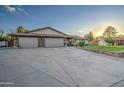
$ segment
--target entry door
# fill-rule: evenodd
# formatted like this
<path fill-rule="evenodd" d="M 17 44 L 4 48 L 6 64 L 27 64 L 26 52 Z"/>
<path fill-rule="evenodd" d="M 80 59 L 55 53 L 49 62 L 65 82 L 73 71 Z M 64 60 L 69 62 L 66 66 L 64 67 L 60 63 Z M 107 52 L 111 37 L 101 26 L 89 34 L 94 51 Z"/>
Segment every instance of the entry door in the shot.
<path fill-rule="evenodd" d="M 38 38 L 38 45 L 39 47 L 43 47 L 44 45 L 44 38 Z"/>

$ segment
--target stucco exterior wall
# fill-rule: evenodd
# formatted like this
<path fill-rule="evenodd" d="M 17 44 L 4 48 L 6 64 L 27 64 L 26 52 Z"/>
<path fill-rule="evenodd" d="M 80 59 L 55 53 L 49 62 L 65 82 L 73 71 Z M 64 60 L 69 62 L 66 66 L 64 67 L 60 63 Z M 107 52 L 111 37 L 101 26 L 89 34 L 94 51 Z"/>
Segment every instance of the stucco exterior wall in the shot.
<path fill-rule="evenodd" d="M 98 45 L 107 45 L 107 44 L 102 38 L 98 43 Z"/>

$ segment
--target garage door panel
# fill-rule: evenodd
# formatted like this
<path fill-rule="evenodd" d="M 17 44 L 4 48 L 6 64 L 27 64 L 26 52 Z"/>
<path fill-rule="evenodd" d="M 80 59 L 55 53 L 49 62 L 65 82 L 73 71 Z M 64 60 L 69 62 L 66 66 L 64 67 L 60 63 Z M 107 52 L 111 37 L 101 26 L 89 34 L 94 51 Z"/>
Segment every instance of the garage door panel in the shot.
<path fill-rule="evenodd" d="M 62 38 L 45 38 L 45 46 L 48 47 L 63 47 L 64 45 L 64 39 Z"/>
<path fill-rule="evenodd" d="M 38 42 L 37 38 L 27 37 L 20 37 L 19 40 L 19 46 L 22 48 L 29 48 L 38 47 Z"/>

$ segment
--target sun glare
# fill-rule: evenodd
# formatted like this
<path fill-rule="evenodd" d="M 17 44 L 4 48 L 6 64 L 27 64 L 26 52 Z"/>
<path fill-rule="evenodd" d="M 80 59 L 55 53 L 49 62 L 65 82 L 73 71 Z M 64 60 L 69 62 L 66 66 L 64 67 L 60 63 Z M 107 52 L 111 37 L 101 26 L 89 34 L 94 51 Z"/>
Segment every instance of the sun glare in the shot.
<path fill-rule="evenodd" d="M 120 27 L 122 26 L 116 23 L 105 23 L 95 28 L 93 32 L 95 37 L 100 36 L 102 36 L 103 32 L 104 32 L 106 27 L 111 26 L 115 27 L 116 31 L 117 29 L 118 34 L 124 34 L 122 31 L 123 31 L 123 27 Z"/>

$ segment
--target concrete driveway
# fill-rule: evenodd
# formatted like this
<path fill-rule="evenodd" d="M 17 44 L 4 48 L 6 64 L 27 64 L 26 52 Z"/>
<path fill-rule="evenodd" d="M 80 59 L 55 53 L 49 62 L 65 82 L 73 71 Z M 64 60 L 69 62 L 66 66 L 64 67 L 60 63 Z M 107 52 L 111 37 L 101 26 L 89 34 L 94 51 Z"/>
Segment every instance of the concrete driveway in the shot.
<path fill-rule="evenodd" d="M 122 58 L 113 57 L 96 53 L 86 51 L 70 47 L 65 47 L 63 48 L 44 48 L 24 49 L 0 49 L 0 86 L 5 86 L 34 87 L 66 87 L 70 86 L 70 87 L 74 86 L 81 87 L 95 87 L 120 86 L 124 86 L 124 59 Z"/>

